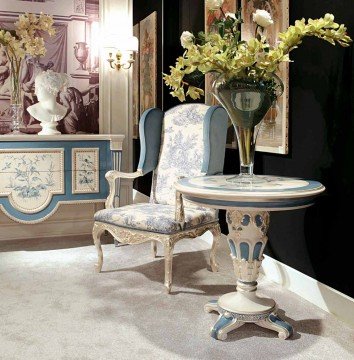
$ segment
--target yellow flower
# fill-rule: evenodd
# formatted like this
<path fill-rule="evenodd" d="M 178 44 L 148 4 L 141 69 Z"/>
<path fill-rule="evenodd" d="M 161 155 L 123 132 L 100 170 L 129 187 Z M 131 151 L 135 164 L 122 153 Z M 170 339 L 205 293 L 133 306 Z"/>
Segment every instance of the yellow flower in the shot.
<path fill-rule="evenodd" d="M 279 40 L 274 48 L 270 46 L 264 34 L 256 38 L 252 38 L 246 42 L 238 38 L 239 30 L 238 26 L 232 26 L 231 30 L 225 31 L 223 36 L 218 33 L 201 34 L 202 41 L 198 42 L 191 33 L 184 32 L 186 49 L 183 55 L 177 59 L 175 67 L 170 67 L 170 74 L 164 74 L 163 78 L 165 82 L 172 90 L 171 94 L 180 100 L 184 102 L 186 94 L 196 100 L 203 94 L 203 90 L 189 84 L 184 80 L 185 76 L 197 70 L 205 74 L 211 72 L 223 74 L 226 79 L 237 78 L 251 78 L 257 81 L 269 79 L 269 75 L 277 71 L 281 62 L 290 62 L 289 52 L 296 48 L 301 44 L 304 37 L 313 36 L 333 44 L 337 43 L 344 47 L 349 46 L 352 40 L 346 33 L 347 29 L 344 24 L 340 25 L 335 23 L 333 14 L 325 14 L 323 18 L 306 20 L 302 19 L 298 20 L 284 32 L 279 34 Z"/>
<path fill-rule="evenodd" d="M 6 47 L 8 56 L 11 56 L 17 59 L 23 59 L 26 54 L 33 56 L 45 56 L 46 51 L 43 38 L 37 36 L 37 30 L 46 31 L 51 36 L 56 33 L 53 24 L 54 22 L 51 16 L 42 14 L 42 12 L 39 16 L 30 13 L 19 15 L 18 21 L 15 22 L 15 27 L 16 37 L 12 36 L 9 31 L 1 30 L 0 33 L 0 44 Z"/>
<path fill-rule="evenodd" d="M 193 99 L 199 99 L 201 95 L 204 95 L 204 91 L 203 90 L 193 86 L 189 86 L 188 90 L 187 91 L 186 95 L 190 96 Z"/>

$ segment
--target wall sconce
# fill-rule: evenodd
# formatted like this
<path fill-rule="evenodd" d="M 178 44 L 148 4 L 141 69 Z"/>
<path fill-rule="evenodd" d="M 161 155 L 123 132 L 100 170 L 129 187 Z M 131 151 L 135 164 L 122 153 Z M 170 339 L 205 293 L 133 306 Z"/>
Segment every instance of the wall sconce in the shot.
<path fill-rule="evenodd" d="M 109 57 L 107 60 L 111 68 L 116 70 L 125 69 L 129 69 L 135 61 L 135 53 L 138 52 L 138 39 L 135 37 L 117 37 L 114 41 L 114 46 L 107 46 L 109 49 L 109 54 L 108 52 Z"/>

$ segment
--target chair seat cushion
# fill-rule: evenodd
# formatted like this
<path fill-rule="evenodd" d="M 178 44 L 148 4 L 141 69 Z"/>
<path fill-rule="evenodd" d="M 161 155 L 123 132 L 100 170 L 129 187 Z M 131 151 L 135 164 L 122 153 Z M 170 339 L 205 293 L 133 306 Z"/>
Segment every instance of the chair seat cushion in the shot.
<path fill-rule="evenodd" d="M 180 224 L 175 219 L 175 206 L 169 205 L 143 203 L 124 206 L 119 208 L 99 210 L 95 215 L 95 221 L 97 221 L 113 225 L 127 228 L 166 234 L 176 233 L 183 230 Z M 185 207 L 185 224 L 184 229 L 194 228 L 202 224 L 216 221 L 216 213 L 214 210 L 210 209 L 189 208 Z"/>

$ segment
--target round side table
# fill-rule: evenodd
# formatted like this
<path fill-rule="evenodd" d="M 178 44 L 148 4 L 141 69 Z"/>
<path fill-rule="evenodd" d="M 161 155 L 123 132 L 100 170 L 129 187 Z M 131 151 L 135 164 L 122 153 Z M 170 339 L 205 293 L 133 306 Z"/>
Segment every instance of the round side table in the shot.
<path fill-rule="evenodd" d="M 258 296 L 256 292 L 259 271 L 263 258 L 263 251 L 268 239 L 266 235 L 268 229 L 271 211 L 281 211 L 297 209 L 311 206 L 314 202 L 315 197 L 324 191 L 325 187 L 319 182 L 293 178 L 270 176 L 263 176 L 265 181 L 259 184 L 240 187 L 226 180 L 231 176 L 218 175 L 179 179 L 176 185 L 176 190 L 183 195 L 183 198 L 201 206 L 227 210 L 226 215 L 229 231 L 228 240 L 235 273 L 237 280 L 236 291 L 223 295 L 217 300 L 211 300 L 205 306 L 205 312 L 217 311 L 220 315 L 211 331 L 211 336 L 216 339 L 225 340 L 229 332 L 249 322 L 278 332 L 279 338 L 285 339 L 292 335 L 293 329 L 291 325 L 277 316 L 277 306 L 273 299 Z"/>

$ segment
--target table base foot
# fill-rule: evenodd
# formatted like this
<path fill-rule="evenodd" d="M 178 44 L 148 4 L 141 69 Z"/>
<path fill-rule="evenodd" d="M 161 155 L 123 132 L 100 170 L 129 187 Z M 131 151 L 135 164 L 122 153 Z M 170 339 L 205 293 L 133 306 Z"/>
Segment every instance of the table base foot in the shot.
<path fill-rule="evenodd" d="M 218 319 L 214 326 L 211 329 L 210 333 L 211 337 L 212 337 L 217 340 L 226 340 L 227 338 L 227 334 L 231 331 L 236 329 L 244 325 L 244 322 L 238 320 L 229 313 L 225 312 L 226 313 L 221 314 Z"/>
<path fill-rule="evenodd" d="M 236 313 L 230 312 L 220 307 L 217 300 L 211 300 L 204 306 L 204 310 L 209 313 L 215 311 L 219 313 L 220 315 L 214 326 L 211 329 L 210 334 L 214 339 L 221 340 L 226 340 L 228 333 L 240 327 L 246 323 L 253 323 L 261 327 L 276 331 L 280 339 L 286 339 L 293 334 L 293 329 L 291 325 L 277 316 L 276 308 L 271 309 L 271 312 L 254 314 Z"/>
<path fill-rule="evenodd" d="M 204 311 L 208 313 L 215 312 L 219 312 L 218 301 L 216 300 L 211 300 L 206 304 L 204 306 Z"/>
<path fill-rule="evenodd" d="M 293 334 L 293 327 L 287 322 L 283 320 L 275 313 L 271 313 L 266 319 L 256 322 L 256 325 L 278 332 L 278 337 L 285 340 Z"/>

